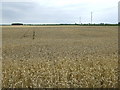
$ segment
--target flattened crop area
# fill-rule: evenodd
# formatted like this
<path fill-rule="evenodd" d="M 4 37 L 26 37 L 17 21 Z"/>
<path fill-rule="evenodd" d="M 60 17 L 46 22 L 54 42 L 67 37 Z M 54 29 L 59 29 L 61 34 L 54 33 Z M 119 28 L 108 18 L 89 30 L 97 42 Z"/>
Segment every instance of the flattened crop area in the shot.
<path fill-rule="evenodd" d="M 4 26 L 2 27 L 3 33 L 3 39 L 2 37 L 3 43 L 2 50 L 3 60 L 2 62 L 3 68 L 2 67 L 3 72 L 3 76 L 2 85 L 4 88 L 40 88 L 79 88 L 77 87 L 84 88 L 106 88 L 117 87 L 118 81 L 118 76 L 117 72 L 118 64 L 118 34 L 117 27 L 108 26 L 102 27 L 104 26 L 97 26 L 99 27 L 94 26 L 90 27 L 90 26 L 38 26 Z"/>

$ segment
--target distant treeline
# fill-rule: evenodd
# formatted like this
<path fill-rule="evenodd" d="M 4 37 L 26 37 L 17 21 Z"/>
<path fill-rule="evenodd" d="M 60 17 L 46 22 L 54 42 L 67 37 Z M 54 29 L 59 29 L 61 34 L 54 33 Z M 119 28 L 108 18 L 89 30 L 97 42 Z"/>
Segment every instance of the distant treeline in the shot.
<path fill-rule="evenodd" d="M 25 24 L 23 25 L 34 26 L 58 26 L 67 25 L 71 25 L 84 26 L 116 26 L 120 25 L 120 24 L 106 24 L 103 23 L 99 24 Z"/>
<path fill-rule="evenodd" d="M 13 23 L 11 24 L 1 24 L 1 26 L 5 26 L 18 25 L 31 26 L 56 26 L 69 25 L 82 26 L 120 26 L 120 23 L 116 24 L 107 24 L 103 23 L 97 24 L 89 24 L 91 23 L 87 24 L 75 24 L 77 23 L 73 24 L 27 24 L 17 23 Z"/>
<path fill-rule="evenodd" d="M 25 25 L 22 23 L 12 23 L 12 25 Z"/>

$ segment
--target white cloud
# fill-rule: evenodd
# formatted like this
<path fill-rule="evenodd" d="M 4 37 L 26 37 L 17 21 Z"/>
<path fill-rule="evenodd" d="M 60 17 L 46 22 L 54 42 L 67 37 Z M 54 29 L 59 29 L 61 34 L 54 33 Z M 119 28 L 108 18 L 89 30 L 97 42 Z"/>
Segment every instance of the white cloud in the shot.
<path fill-rule="evenodd" d="M 102 7 L 113 6 L 117 4 L 119 0 L 33 0 L 31 1 L 39 3 L 45 6 L 59 7 L 60 6 L 74 5 L 77 4 L 77 5 L 83 3 L 81 4 L 86 4 L 84 3 L 94 6 L 98 6 Z M 87 6 L 86 5 L 86 7 L 87 7 Z"/>
<path fill-rule="evenodd" d="M 117 4 L 119 0 L 1 0 L 1 2 L 35 2 L 45 6 L 49 6 L 56 7 L 70 5 L 79 4 L 83 3 L 84 5 L 84 3 L 91 4 L 94 6 L 95 5 L 103 7 L 106 6 L 112 6 L 116 5 L 116 2 Z"/>

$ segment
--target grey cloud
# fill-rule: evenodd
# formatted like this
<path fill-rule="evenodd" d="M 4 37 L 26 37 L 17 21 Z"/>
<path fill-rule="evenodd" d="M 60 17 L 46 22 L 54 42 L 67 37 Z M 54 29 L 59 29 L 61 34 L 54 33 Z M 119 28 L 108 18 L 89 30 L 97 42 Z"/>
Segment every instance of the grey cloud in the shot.
<path fill-rule="evenodd" d="M 3 3 L 2 4 L 2 14 L 3 22 L 6 21 L 4 22 L 14 21 L 18 21 L 16 20 L 21 21 L 23 21 L 21 20 L 25 18 L 24 17 L 26 14 L 27 13 L 31 11 L 32 10 L 33 10 L 34 5 L 33 7 L 31 3 L 24 3 L 18 2 L 20 3 L 16 2 L 18 3 L 10 2 L 5 2 Z"/>
<path fill-rule="evenodd" d="M 72 23 L 79 22 L 79 17 L 82 17 L 82 22 L 85 23 L 90 23 L 90 13 L 93 9 L 93 16 L 94 14 L 93 22 L 97 23 L 102 22 L 117 23 L 117 13 L 116 8 L 106 9 L 101 10 L 103 11 L 99 11 L 100 9 L 100 7 L 96 7 L 96 8 L 93 6 L 85 3 L 77 4 L 68 5 L 59 7 L 46 6 L 36 3 L 30 2 L 19 2 L 21 3 L 15 2 L 17 3 L 11 2 L 5 2 L 7 3 L 3 3 L 2 16 L 3 14 L 3 23 L 21 22 L 26 23 Z"/>

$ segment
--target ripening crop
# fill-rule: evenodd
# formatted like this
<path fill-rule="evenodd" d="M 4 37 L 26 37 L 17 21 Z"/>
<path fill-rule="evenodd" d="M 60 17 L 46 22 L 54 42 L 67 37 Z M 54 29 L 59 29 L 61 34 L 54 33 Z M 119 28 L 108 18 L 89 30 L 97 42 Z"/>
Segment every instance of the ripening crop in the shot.
<path fill-rule="evenodd" d="M 85 27 L 79 26 L 4 26 L 2 27 L 3 31 L 3 38 L 2 54 L 3 58 L 2 63 L 2 73 L 3 77 L 2 82 L 2 87 L 7 88 L 116 88 L 118 83 L 118 43 L 117 28 L 115 25 L 114 27 L 110 26 L 98 26 L 100 27 L 95 26 L 89 27 L 91 26 L 83 26 Z"/>

